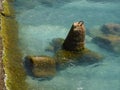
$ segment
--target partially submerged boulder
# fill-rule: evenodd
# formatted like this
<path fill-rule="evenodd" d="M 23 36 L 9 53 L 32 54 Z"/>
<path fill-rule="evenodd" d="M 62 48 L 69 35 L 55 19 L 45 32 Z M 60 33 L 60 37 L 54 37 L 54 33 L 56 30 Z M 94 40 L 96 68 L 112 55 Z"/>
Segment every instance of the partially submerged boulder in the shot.
<path fill-rule="evenodd" d="M 47 77 L 53 77 L 56 73 L 56 64 L 54 59 L 50 57 L 46 56 L 28 56 L 27 55 L 26 60 L 30 61 L 30 62 L 32 69 L 31 71 L 34 76 L 37 77 L 42 77 L 40 78 Z"/>
<path fill-rule="evenodd" d="M 85 31 L 84 22 L 82 21 L 78 22 L 73 23 L 73 24 L 64 42 L 62 46 L 62 49 L 69 51 L 80 51 L 84 49 L 85 47 L 84 48 L 85 35 Z"/>

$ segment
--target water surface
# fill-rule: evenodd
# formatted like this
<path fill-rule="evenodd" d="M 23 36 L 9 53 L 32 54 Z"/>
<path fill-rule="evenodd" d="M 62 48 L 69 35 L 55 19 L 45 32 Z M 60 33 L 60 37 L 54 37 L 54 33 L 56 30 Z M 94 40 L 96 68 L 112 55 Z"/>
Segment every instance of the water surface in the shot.
<path fill-rule="evenodd" d="M 80 21 L 78 20 L 83 20 L 85 23 L 87 30 L 95 28 L 99 29 L 98 28 L 103 24 L 112 22 L 113 23 L 119 23 L 120 25 L 120 18 L 119 20 L 120 14 L 120 1 L 118 0 L 106 0 L 100 0 L 102 1 L 94 0 L 61 0 L 29 0 L 30 1 L 22 0 L 16 0 L 14 4 L 15 6 L 17 16 L 17 20 L 19 24 L 19 44 L 21 49 L 24 56 L 29 55 L 47 55 L 51 56 L 53 54 L 45 51 L 45 49 L 49 44 L 50 41 L 54 38 L 65 38 L 73 22 Z M 92 37 L 87 34 L 86 37 L 86 47 L 100 54 L 105 56 L 105 58 L 102 62 L 91 65 L 85 66 L 73 66 L 66 69 L 57 73 L 57 75 L 51 80 L 40 81 L 39 79 L 30 77 L 29 75 L 27 76 L 26 81 L 30 86 L 30 90 L 120 90 L 120 75 L 119 77 L 120 71 L 120 56 L 112 52 L 109 52 L 104 49 L 101 48 L 92 42 L 91 41 Z"/>

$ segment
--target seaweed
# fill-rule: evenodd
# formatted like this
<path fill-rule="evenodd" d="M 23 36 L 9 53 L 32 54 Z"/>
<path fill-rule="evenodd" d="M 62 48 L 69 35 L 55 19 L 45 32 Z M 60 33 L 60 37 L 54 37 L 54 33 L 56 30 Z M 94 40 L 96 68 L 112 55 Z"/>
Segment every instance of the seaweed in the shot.
<path fill-rule="evenodd" d="M 74 51 L 70 51 L 62 50 L 62 49 L 57 52 L 54 58 L 55 58 L 56 62 L 57 70 L 61 70 L 66 68 L 70 66 L 83 65 L 88 65 L 93 64 L 102 60 L 103 57 L 95 52 L 92 51 L 86 48 L 85 49 L 78 52 Z"/>
<path fill-rule="evenodd" d="M 4 12 L 5 16 L 1 15 L 1 30 L 2 30 L 1 32 L 3 40 L 2 42 L 3 44 L 3 61 L 5 72 L 7 76 L 6 77 L 6 86 L 8 90 L 27 90 L 27 85 L 25 81 L 26 75 L 23 65 L 22 60 L 22 54 L 19 49 L 18 40 L 18 24 L 16 20 L 15 19 L 15 15 L 14 10 L 11 3 L 9 2 L 12 0 L 4 0 L 3 5 L 4 9 L 3 14 Z"/>

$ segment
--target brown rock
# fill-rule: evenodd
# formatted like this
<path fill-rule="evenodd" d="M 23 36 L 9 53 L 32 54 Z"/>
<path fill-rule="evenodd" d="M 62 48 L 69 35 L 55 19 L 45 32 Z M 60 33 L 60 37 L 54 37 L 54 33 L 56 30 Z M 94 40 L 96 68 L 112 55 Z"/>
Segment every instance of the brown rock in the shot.
<path fill-rule="evenodd" d="M 102 56 L 97 53 L 87 49 L 85 49 L 81 52 L 74 52 L 63 50 L 59 50 L 56 54 L 55 58 L 56 62 L 57 66 L 56 64 L 58 70 L 64 69 L 68 67 L 72 66 L 76 65 L 74 66 L 79 65 L 86 65 L 93 64 L 102 60 L 104 58 Z"/>
<path fill-rule="evenodd" d="M 30 61 L 32 65 L 32 70 L 31 70 L 34 76 L 37 77 L 43 77 L 41 78 L 49 77 L 53 77 L 55 75 L 56 71 L 56 66 L 55 59 L 54 61 L 51 57 L 45 56 L 27 56 L 27 59 L 25 60 L 30 60 Z"/>
<path fill-rule="evenodd" d="M 84 45 L 85 35 L 85 29 L 83 21 L 79 21 L 81 22 L 75 22 L 72 26 L 64 42 L 62 46 L 63 49 L 70 51 L 80 51 L 84 49 Z"/>

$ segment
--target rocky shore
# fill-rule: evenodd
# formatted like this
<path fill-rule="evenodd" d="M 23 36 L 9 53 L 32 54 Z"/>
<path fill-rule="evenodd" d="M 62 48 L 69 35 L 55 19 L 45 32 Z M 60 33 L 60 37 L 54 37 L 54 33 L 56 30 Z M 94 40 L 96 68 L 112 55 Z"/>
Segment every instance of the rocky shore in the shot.
<path fill-rule="evenodd" d="M 4 75 L 3 63 L 2 63 L 2 51 L 3 51 L 3 46 L 2 46 L 2 38 L 1 35 L 0 35 L 0 90 L 6 90 L 6 88 L 5 88 L 5 84 L 4 84 L 4 77 L 6 76 Z M 2 11 L 3 8 L 2 8 L 2 5 L 1 2 L 2 2 L 2 0 L 0 0 L 0 13 Z M 0 28 L 0 32 L 1 32 L 1 28 Z M 1 20 L 0 21 L 1 22 Z M 1 18 L 1 17 L 0 17 Z M 0 34 L 1 34 L 1 33 Z"/>
<path fill-rule="evenodd" d="M 4 72 L 2 60 L 2 52 L 3 48 L 2 47 L 2 39 L 0 35 L 0 90 L 7 90 L 5 89 L 4 80 L 4 76 L 5 78 Z"/>

